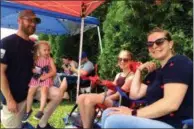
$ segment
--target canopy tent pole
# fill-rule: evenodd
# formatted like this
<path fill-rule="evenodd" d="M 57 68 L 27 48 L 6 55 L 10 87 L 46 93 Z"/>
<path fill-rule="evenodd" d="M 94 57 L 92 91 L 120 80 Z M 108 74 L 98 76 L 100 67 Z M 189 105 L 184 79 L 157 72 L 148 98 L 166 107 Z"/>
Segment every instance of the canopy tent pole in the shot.
<path fill-rule="evenodd" d="M 99 26 L 97 26 L 98 35 L 100 48 L 102 54 L 103 51 L 102 44 L 101 36 L 100 31 L 100 30 Z"/>
<path fill-rule="evenodd" d="M 81 9 L 81 16 L 80 14 L 81 18 L 81 23 L 80 36 L 80 40 L 79 53 L 79 57 L 78 72 L 77 87 L 76 100 L 78 99 L 80 84 L 80 76 L 81 62 L 82 49 L 83 45 L 83 39 L 84 25 L 84 19 L 86 15 L 86 13 L 87 5 L 86 5 L 83 3 L 82 2 Z"/>
<path fill-rule="evenodd" d="M 78 74 L 77 87 L 77 91 L 76 100 L 77 100 L 79 93 L 80 80 L 80 76 L 81 62 L 82 49 L 83 45 L 83 36 L 84 22 L 84 17 L 82 17 L 81 20 L 81 26 L 80 39 L 79 53 L 79 59 L 78 70 Z"/>

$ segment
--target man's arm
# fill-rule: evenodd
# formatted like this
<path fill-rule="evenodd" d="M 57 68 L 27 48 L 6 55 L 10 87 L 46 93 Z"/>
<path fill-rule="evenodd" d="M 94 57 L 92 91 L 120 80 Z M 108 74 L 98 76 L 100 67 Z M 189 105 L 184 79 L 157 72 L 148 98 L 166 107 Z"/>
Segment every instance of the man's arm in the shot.
<path fill-rule="evenodd" d="M 13 96 L 12 96 L 10 91 L 8 82 L 7 78 L 5 74 L 7 67 L 7 65 L 3 64 L 1 64 L 1 90 L 6 100 L 14 99 L 13 98 Z"/>
<path fill-rule="evenodd" d="M 87 76 L 89 73 L 86 71 L 82 69 L 80 69 L 80 76 Z M 76 69 L 73 65 L 71 68 L 71 71 L 77 74 L 78 74 L 78 69 Z"/>
<path fill-rule="evenodd" d="M 80 76 L 88 76 L 86 75 L 90 74 L 90 71 L 91 73 L 94 68 L 93 64 L 89 64 L 89 62 L 87 65 L 86 63 L 82 69 L 80 69 Z M 78 74 L 78 69 L 76 69 L 76 68 L 72 66 L 71 68 L 71 72 L 72 70 L 73 72 Z"/>
<path fill-rule="evenodd" d="M 9 111 L 17 113 L 15 112 L 19 111 L 17 109 L 17 104 L 14 99 L 12 95 L 10 90 L 8 81 L 5 73 L 6 73 L 7 66 L 6 64 L 2 64 L 1 62 L 0 66 L 1 64 L 1 90 L 6 100 L 8 108 Z"/>

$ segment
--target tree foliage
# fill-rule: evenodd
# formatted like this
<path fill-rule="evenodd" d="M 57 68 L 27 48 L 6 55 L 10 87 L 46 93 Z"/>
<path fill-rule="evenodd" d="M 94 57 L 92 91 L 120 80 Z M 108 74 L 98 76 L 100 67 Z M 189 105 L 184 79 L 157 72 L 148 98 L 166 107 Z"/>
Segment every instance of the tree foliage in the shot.
<path fill-rule="evenodd" d="M 99 72 L 102 78 L 108 79 L 113 78 L 118 70 L 115 66 L 117 62 L 117 55 L 121 49 L 126 49 L 130 51 L 134 54 L 135 59 L 144 62 L 151 59 L 148 54 L 147 49 L 145 46 L 146 38 L 146 34 L 152 29 L 157 26 L 165 29 L 172 33 L 173 40 L 175 41 L 175 50 L 178 54 L 182 54 L 186 55 L 192 59 L 193 53 L 193 43 L 192 45 L 193 39 L 192 35 L 193 29 L 193 18 L 192 14 L 193 10 L 192 6 L 193 4 L 191 0 L 186 1 L 176 0 L 170 1 L 172 0 L 161 0 L 156 4 L 156 0 L 140 0 L 136 1 L 132 0 L 124 0 L 122 1 L 112 1 L 108 9 L 108 14 L 107 12 L 106 18 L 103 24 L 103 30 L 104 34 L 103 39 L 104 49 L 103 53 L 99 56 L 98 63 L 100 66 L 100 70 Z"/>

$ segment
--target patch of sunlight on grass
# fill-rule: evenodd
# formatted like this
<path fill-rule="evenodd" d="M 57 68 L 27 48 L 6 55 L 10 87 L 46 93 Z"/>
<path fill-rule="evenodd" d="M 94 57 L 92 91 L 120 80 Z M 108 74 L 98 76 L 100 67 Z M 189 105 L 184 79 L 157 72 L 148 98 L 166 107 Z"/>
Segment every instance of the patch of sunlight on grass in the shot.
<path fill-rule="evenodd" d="M 72 102 L 68 102 L 65 100 L 64 99 L 62 103 L 61 101 L 61 103 L 57 108 L 50 118 L 49 120 L 49 124 L 56 128 L 64 128 L 65 126 L 63 120 L 63 119 L 66 115 L 66 114 L 70 113 L 70 112 L 72 109 L 74 105 L 74 103 Z M 38 112 L 39 106 L 39 101 L 38 103 L 34 103 L 32 108 L 33 110 L 33 112 L 29 119 L 29 123 L 30 123 L 35 127 L 37 126 L 38 122 L 38 121 L 33 118 L 36 113 Z M 1 126 L 1 128 L 3 128 L 2 124 L 0 124 Z"/>

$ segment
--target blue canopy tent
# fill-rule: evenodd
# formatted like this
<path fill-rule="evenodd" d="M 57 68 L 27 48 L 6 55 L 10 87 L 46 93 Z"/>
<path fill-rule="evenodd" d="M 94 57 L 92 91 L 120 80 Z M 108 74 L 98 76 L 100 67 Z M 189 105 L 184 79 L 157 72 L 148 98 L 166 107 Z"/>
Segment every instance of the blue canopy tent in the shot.
<path fill-rule="evenodd" d="M 22 1 L 8 0 L 10 1 L 1 0 L 1 28 L 9 28 L 16 29 L 18 25 L 17 24 L 17 20 L 18 14 L 20 10 L 29 9 L 34 11 L 37 15 L 37 16 L 41 18 L 41 24 L 37 25 L 37 28 L 36 33 L 41 33 L 57 35 L 65 34 L 70 35 L 74 35 L 80 33 L 80 39 L 79 60 L 79 65 L 78 70 L 81 66 L 81 57 L 83 41 L 83 32 L 91 28 L 96 27 L 97 27 L 98 34 L 101 53 L 102 51 L 102 46 L 100 33 L 99 26 L 99 20 L 93 17 L 86 16 L 90 13 L 101 4 L 105 1 L 103 0 L 89 0 L 91 1 L 86 0 L 68 1 L 69 0 L 63 1 L 54 1 L 50 0 L 44 1 Z M 79 90 L 80 74 L 79 69 L 78 71 L 77 96 L 78 96 Z"/>
<path fill-rule="evenodd" d="M 60 13 L 42 9 L 40 8 L 20 4 L 6 1 L 1 1 L 1 28 L 6 28 L 17 29 L 18 25 L 17 22 L 17 18 L 20 11 L 25 9 L 29 9 L 34 11 L 37 15 L 37 16 L 41 18 L 41 24 L 38 24 L 37 26 L 36 33 L 40 33 L 56 35 L 68 34 L 69 35 L 75 35 L 80 33 L 80 30 L 81 18 Z M 100 22 L 99 21 L 97 18 L 93 17 L 87 16 L 84 22 L 85 22 L 84 31 L 98 26 Z"/>

